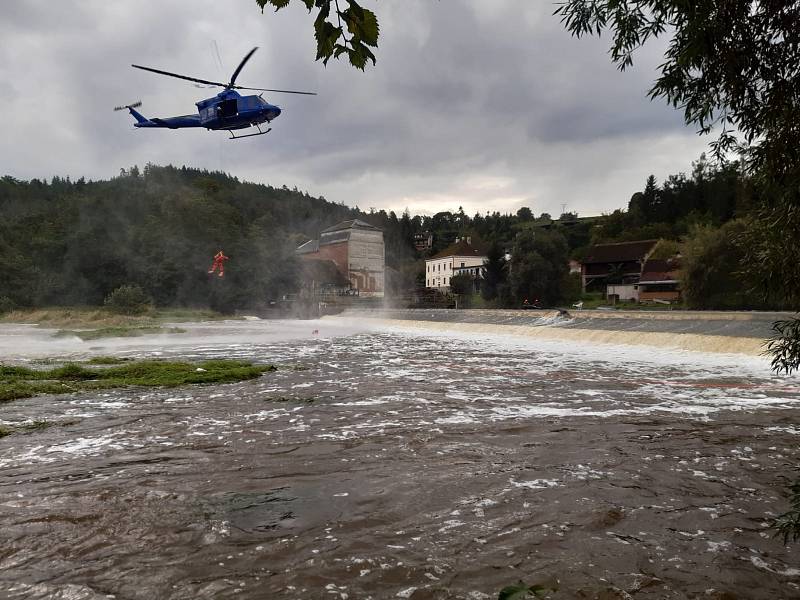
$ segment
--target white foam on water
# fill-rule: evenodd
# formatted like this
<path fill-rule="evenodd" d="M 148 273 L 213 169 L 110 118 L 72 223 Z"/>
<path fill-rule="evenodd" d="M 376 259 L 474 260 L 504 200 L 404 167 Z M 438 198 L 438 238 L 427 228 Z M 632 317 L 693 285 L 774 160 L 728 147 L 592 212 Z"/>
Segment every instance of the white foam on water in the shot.
<path fill-rule="evenodd" d="M 372 331 L 375 327 L 364 319 L 339 318 L 302 321 L 296 320 L 232 320 L 186 323 L 164 323 L 163 327 L 180 327 L 185 333 L 165 334 L 161 333 L 123 338 L 106 338 L 84 341 L 77 337 L 55 337 L 56 329 L 41 328 L 31 324 L 0 324 L 0 360 L 19 360 L 27 358 L 58 356 L 95 356 L 122 353 L 145 353 L 152 356 L 162 354 L 162 350 L 181 351 L 218 352 L 224 348 L 228 356 L 235 355 L 237 349 L 243 350 L 241 356 L 246 356 L 249 347 L 253 344 L 273 344 L 296 340 L 319 340 L 319 337 L 334 338 Z M 310 348 L 305 352 L 312 353 L 321 350 Z M 313 334 L 314 329 L 320 331 L 320 337 Z"/>
<path fill-rule="evenodd" d="M 545 489 L 555 487 L 559 487 L 563 485 L 558 479 L 536 479 L 528 481 L 517 481 L 510 479 L 509 481 L 514 487 L 532 489 Z"/>
<path fill-rule="evenodd" d="M 783 568 L 783 569 L 771 566 L 767 562 L 757 555 L 751 555 L 750 559 L 753 565 L 759 568 L 770 572 L 788 577 L 795 577 L 800 576 L 800 569 L 794 568 Z"/>
<path fill-rule="evenodd" d="M 679 365 L 693 365 L 702 369 L 714 369 L 713 373 L 717 374 L 719 368 L 724 368 L 732 374 L 749 374 L 761 376 L 772 376 L 769 358 L 746 356 L 738 354 L 710 353 L 669 348 L 659 348 L 617 344 L 596 344 L 589 342 L 580 345 L 572 341 L 566 341 L 526 337 L 487 331 L 476 332 L 458 331 L 444 331 L 409 325 L 410 326 L 383 326 L 382 330 L 401 337 L 425 337 L 450 340 L 487 346 L 512 352 L 531 351 L 541 351 L 561 354 L 580 359 L 584 362 L 588 360 L 598 360 L 615 363 L 620 362 L 630 365 L 640 364 Z"/>
<path fill-rule="evenodd" d="M 69 441 L 48 446 L 44 445 L 33 446 L 24 450 L 18 450 L 13 447 L 5 449 L 4 457 L 0 457 L 0 467 L 7 467 L 46 463 L 51 463 L 59 461 L 72 460 L 79 457 L 94 456 L 118 450 L 144 447 L 144 442 L 137 443 L 130 440 L 127 431 L 122 430 L 96 437 L 78 437 Z M 152 439 L 146 442 L 151 443 Z"/>
<path fill-rule="evenodd" d="M 794 435 L 800 435 L 800 428 L 796 427 L 786 426 L 772 426 L 764 429 L 765 431 L 770 432 L 775 432 L 788 433 Z"/>

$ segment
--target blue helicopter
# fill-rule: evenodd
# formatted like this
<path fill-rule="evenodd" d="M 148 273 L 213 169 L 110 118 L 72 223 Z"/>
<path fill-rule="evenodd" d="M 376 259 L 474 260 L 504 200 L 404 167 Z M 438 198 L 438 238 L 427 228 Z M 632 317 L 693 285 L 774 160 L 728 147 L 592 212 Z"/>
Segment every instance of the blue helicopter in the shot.
<path fill-rule="evenodd" d="M 227 83 L 216 82 L 187 76 L 138 65 L 131 65 L 135 68 L 207 85 L 224 87 L 223 91 L 211 98 L 205 99 L 196 103 L 198 114 L 148 119 L 134 109 L 141 107 L 141 102 L 115 107 L 115 110 L 128 110 L 135 120 L 134 127 L 141 128 L 162 128 L 175 129 L 193 127 L 203 127 L 209 130 L 226 130 L 231 134 L 230 140 L 263 135 L 270 132 L 271 128 L 264 130 L 260 127 L 264 123 L 268 124 L 282 113 L 280 108 L 265 101 L 261 95 L 241 95 L 236 90 L 247 90 L 308 95 L 317 95 L 313 92 L 243 87 L 234 84 L 244 66 L 258 48 L 254 47 L 242 60 Z M 258 129 L 258 133 L 235 135 L 234 130 L 246 129 L 253 126 Z"/>

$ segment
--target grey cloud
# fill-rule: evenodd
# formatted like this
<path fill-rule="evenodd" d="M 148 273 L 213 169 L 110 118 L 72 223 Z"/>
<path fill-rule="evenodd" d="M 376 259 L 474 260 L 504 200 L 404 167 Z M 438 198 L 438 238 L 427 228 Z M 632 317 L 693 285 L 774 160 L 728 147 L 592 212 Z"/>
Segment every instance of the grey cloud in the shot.
<path fill-rule="evenodd" d="M 43 0 L 11 0 L 0 4 L 0 82 L 7 113 L 16 115 L 0 145 L 0 162 L 5 172 L 22 177 L 64 174 L 97 178 L 115 175 L 122 166 L 150 161 L 228 170 L 241 177 L 278 185 L 298 186 L 336 201 L 401 210 L 408 204 L 432 212 L 455 208 L 514 210 L 522 203 L 533 203 L 535 211 L 557 212 L 565 200 L 575 210 L 594 213 L 624 205 L 650 171 L 660 177 L 686 167 L 703 146 L 670 107 L 646 99 L 662 47 L 647 48 L 632 71 L 620 74 L 610 63 L 603 40 L 574 40 L 562 29 L 549 3 L 508 0 L 464 0 L 460 2 L 367 0 L 381 18 L 382 36 L 377 66 L 362 73 L 334 60 L 326 68 L 315 61 L 310 16 L 298 7 L 262 16 L 252 0 L 209 0 L 55 3 Z M 268 136 L 229 143 L 223 133 L 200 131 L 134 131 L 128 114 L 110 111 L 113 106 L 141 99 L 148 117 L 193 112 L 195 102 L 216 92 L 129 68 L 136 63 L 214 79 L 227 76 L 219 67 L 211 45 L 216 40 L 228 72 L 253 44 L 261 47 L 240 78 L 244 85 L 318 90 L 317 98 L 266 95 L 285 110 Z"/>

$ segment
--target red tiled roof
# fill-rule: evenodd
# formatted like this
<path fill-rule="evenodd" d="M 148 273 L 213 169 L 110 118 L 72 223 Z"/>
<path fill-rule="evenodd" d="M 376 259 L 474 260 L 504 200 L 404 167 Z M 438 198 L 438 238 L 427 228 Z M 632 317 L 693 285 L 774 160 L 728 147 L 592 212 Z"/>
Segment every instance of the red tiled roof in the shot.
<path fill-rule="evenodd" d="M 618 263 L 643 260 L 647 254 L 651 251 L 658 241 L 654 239 L 629 242 L 602 244 L 591 246 L 582 262 L 583 264 L 604 263 Z"/>
<path fill-rule="evenodd" d="M 432 260 L 454 256 L 486 256 L 486 251 L 480 243 L 472 244 L 463 239 L 458 242 L 451 245 L 433 256 L 427 260 Z"/>
<path fill-rule="evenodd" d="M 673 281 L 677 280 L 677 270 L 679 266 L 676 260 L 672 259 L 652 259 L 645 262 L 643 267 L 640 282 Z"/>

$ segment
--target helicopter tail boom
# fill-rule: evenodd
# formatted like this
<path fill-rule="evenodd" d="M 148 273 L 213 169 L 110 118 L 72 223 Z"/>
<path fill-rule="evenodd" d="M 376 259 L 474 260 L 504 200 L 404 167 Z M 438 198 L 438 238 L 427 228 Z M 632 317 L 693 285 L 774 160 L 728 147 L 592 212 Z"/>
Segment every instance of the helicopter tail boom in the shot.
<path fill-rule="evenodd" d="M 186 115 L 173 117 L 148 119 L 136 110 L 137 107 L 141 106 L 141 102 L 137 102 L 129 105 L 119 106 L 114 108 L 115 111 L 124 110 L 128 110 L 135 120 L 134 127 L 139 128 L 165 128 L 174 129 L 190 127 L 201 127 L 199 115 Z"/>
<path fill-rule="evenodd" d="M 138 122 L 134 123 L 134 127 L 141 128 L 163 128 L 174 129 L 196 127 L 202 127 L 199 117 L 199 115 L 187 115 L 171 117 L 146 119 L 140 122 L 134 113 L 136 111 L 130 110 Z M 137 116 L 143 118 L 140 114 Z"/>
<path fill-rule="evenodd" d="M 148 122 L 148 119 L 146 118 L 132 107 L 129 107 L 128 109 L 130 113 L 138 123 L 143 123 Z"/>

